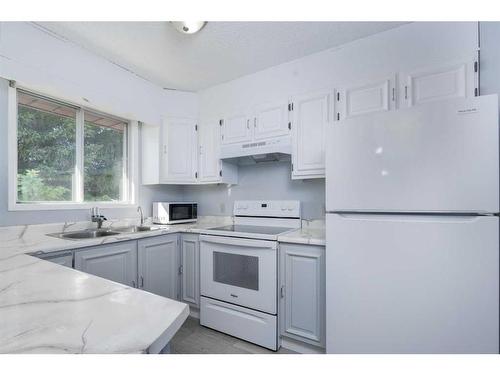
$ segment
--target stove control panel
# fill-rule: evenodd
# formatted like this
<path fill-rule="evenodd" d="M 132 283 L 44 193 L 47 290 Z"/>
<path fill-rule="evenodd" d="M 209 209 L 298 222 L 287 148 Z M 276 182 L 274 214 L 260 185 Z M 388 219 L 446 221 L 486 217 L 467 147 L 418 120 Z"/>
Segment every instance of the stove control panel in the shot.
<path fill-rule="evenodd" d="M 235 201 L 234 206 L 234 216 L 241 216 L 264 217 L 273 217 L 300 218 L 301 216 L 300 201 L 291 200 L 285 201 L 272 200 L 268 201 L 264 200 L 246 200 L 244 201 Z"/>

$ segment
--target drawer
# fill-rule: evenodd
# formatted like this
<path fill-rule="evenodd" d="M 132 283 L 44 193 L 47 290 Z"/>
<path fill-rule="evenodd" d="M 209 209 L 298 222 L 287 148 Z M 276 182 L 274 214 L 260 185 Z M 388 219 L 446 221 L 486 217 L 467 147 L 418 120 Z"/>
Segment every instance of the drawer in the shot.
<path fill-rule="evenodd" d="M 277 350 L 277 316 L 268 314 L 204 297 L 201 297 L 200 318 L 201 325 L 211 328 L 216 330 L 248 341 L 272 350 Z"/>

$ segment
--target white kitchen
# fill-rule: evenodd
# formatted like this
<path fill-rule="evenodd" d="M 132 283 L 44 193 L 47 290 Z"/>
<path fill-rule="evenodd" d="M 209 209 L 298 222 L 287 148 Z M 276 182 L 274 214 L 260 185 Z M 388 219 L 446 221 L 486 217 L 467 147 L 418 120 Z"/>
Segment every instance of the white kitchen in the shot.
<path fill-rule="evenodd" d="M 56 354 L 86 354 L 80 371 L 94 370 L 105 357 L 130 371 L 134 365 L 155 359 L 158 373 L 170 363 L 214 369 L 222 357 L 229 364 L 248 363 L 247 373 L 258 368 L 317 370 L 329 369 L 371 371 L 370 360 L 407 358 L 398 370 L 446 358 L 448 369 L 498 371 L 500 346 L 500 166 L 499 162 L 500 22 L 486 21 L 491 15 L 405 21 L 405 15 L 368 15 L 350 19 L 326 19 L 320 6 L 310 16 L 304 3 L 288 19 L 274 15 L 279 5 L 262 20 L 260 1 L 247 16 L 199 4 L 206 16 L 150 8 L 148 16 L 132 7 L 122 15 L 85 13 L 77 17 L 35 3 L 31 10 L 0 18 L 0 338 L 0 361 L 31 363 L 31 371 L 38 370 L 37 361 L 76 358 Z"/>

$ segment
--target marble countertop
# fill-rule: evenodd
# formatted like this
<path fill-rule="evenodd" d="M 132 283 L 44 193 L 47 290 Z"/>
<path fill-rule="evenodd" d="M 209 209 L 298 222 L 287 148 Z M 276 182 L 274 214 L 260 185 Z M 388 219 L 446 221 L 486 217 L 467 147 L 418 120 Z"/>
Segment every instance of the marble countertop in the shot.
<path fill-rule="evenodd" d="M 188 305 L 52 263 L 22 254 L 0 257 L 0 353 L 144 353 L 159 351 L 168 343 L 189 315 Z"/>
<path fill-rule="evenodd" d="M 192 232 L 218 224 L 221 220 L 209 220 L 193 225 L 162 226 L 158 231 L 122 235 L 89 240 L 73 241 L 47 236 L 46 233 L 56 233 L 84 229 L 89 223 L 74 223 L 0 227 L 0 353 L 138 353 L 159 352 L 171 339 L 189 315 L 189 305 L 69 268 L 36 258 L 26 254 L 40 252 L 45 253 L 78 248 L 169 233 Z M 113 227 L 131 223 L 111 222 L 106 226 Z"/>
<path fill-rule="evenodd" d="M 287 243 L 306 244 L 311 245 L 326 246 L 325 231 L 325 225 L 323 220 L 316 220 L 311 222 L 305 221 L 304 220 L 302 228 L 292 231 L 286 233 L 277 237 L 279 242 Z"/>
<path fill-rule="evenodd" d="M 38 225 L 30 225 L 6 227 L 0 227 L 0 256 L 12 254 L 40 254 L 80 248 L 110 243 L 137 239 L 173 233 L 198 233 L 200 230 L 232 223 L 232 217 L 207 217 L 195 223 L 168 225 L 161 225 L 149 224 L 158 229 L 150 231 L 133 233 L 126 233 L 98 238 L 73 240 L 63 239 L 46 235 L 49 233 L 61 233 L 94 228 L 95 224 L 85 222 L 71 223 L 62 223 Z M 112 230 L 118 227 L 138 224 L 136 220 L 119 220 L 107 222 L 103 228 Z"/>

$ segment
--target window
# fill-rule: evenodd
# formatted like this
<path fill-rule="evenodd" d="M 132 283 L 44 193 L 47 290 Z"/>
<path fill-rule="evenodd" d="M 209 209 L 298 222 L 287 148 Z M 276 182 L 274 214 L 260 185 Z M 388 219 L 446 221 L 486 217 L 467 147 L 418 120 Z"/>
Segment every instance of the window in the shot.
<path fill-rule="evenodd" d="M 123 121 L 91 113 L 85 112 L 84 119 L 84 146 L 83 150 L 84 162 L 84 201 L 118 201 L 122 200 L 125 169 L 126 136 L 127 124 Z"/>
<path fill-rule="evenodd" d="M 17 187 L 18 191 L 17 202 L 52 201 L 71 201 L 75 176 L 76 130 L 76 123 L 77 109 L 72 107 L 58 104 L 23 92 L 18 92 L 17 160 L 18 172 Z"/>
<path fill-rule="evenodd" d="M 61 207 L 67 204 L 71 206 L 89 204 L 132 204 L 130 189 L 128 157 L 130 125 L 128 121 L 62 102 L 19 89 L 15 89 L 16 107 L 15 127 L 16 141 L 15 173 L 9 174 L 15 181 L 15 207 L 52 204 Z"/>

